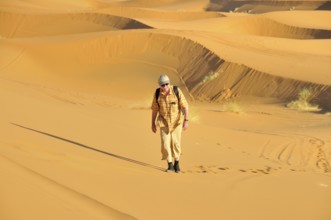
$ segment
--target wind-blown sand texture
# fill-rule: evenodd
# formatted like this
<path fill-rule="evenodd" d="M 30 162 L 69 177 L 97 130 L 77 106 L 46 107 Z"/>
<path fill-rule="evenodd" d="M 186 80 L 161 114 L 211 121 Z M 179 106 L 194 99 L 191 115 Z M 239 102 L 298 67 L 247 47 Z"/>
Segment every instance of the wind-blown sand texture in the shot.
<path fill-rule="evenodd" d="M 2 105 L 0 117 L 0 220 L 51 219 L 131 219 L 158 220 L 173 219 L 280 220 L 327 220 L 331 219 L 331 68 L 331 22 L 330 1 L 285 1 L 147 0 L 118 1 L 92 0 L 61 0 L 53 1 L 31 0 L 1 0 L 0 5 L 0 98 Z M 151 132 L 151 103 L 158 77 L 161 73 L 168 73 L 174 85 L 180 86 L 190 104 L 190 128 L 183 133 L 182 174 L 171 174 L 164 172 L 166 165 L 161 159 L 159 135 Z M 287 108 L 286 104 L 294 100 L 303 88 L 310 88 L 313 98 L 309 101 L 320 108 L 320 112 L 306 112 Z"/>

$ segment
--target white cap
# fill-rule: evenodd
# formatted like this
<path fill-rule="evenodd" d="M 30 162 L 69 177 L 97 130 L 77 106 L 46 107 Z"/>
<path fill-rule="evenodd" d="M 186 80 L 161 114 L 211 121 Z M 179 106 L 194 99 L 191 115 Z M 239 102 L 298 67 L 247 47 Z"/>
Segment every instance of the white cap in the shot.
<path fill-rule="evenodd" d="M 170 80 L 168 76 L 164 74 L 160 76 L 158 80 L 159 85 L 164 85 L 162 84 L 170 83 Z"/>

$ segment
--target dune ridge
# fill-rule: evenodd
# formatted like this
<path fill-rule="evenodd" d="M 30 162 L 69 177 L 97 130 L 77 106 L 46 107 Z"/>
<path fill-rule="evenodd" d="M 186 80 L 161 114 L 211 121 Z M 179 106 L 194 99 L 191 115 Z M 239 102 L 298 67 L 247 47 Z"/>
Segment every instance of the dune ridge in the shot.
<path fill-rule="evenodd" d="M 262 15 L 240 16 L 208 19 L 204 19 L 190 23 L 186 22 L 176 22 L 175 28 L 171 21 L 156 21 L 144 19 L 139 19 L 143 22 L 157 29 L 167 29 L 190 30 L 199 30 L 203 31 L 223 33 L 244 34 L 270 37 L 294 39 L 329 39 L 331 36 L 331 26 L 320 27 L 306 26 L 303 23 L 301 27 L 294 24 L 287 24 L 276 19 L 274 14 L 264 14 Z"/>
<path fill-rule="evenodd" d="M 308 1 L 302 0 L 276 0 L 272 1 L 266 0 L 255 0 L 251 1 L 241 0 L 227 0 L 225 1 L 211 0 L 206 10 L 211 11 L 219 11 L 226 12 L 233 11 L 238 12 L 259 13 L 263 13 L 272 11 L 305 10 L 313 10 L 326 9 L 330 6 L 328 1 L 312 0 Z"/>
<path fill-rule="evenodd" d="M 111 7 L 104 8 L 97 10 L 98 13 L 102 13 L 128 17 L 138 19 L 155 19 L 164 20 L 183 21 L 187 20 L 189 21 L 194 20 L 198 20 L 206 18 L 225 17 L 224 13 L 216 12 L 194 11 L 190 11 L 182 10 L 178 12 L 162 10 L 142 8 L 138 7 L 116 7 Z"/>
<path fill-rule="evenodd" d="M 274 20 L 264 15 L 262 16 L 250 16 L 246 18 L 238 17 L 242 20 L 237 25 L 234 21 L 232 25 L 231 22 L 227 25 L 235 26 L 238 25 L 237 31 L 241 29 L 245 30 L 241 33 L 247 34 L 251 34 L 261 36 L 265 36 L 281 38 L 298 39 L 327 39 L 331 38 L 331 29 L 322 29 L 311 27 L 301 27 L 293 25 L 286 24 L 276 20 Z M 245 27 L 249 27 L 251 28 L 243 29 Z"/>
<path fill-rule="evenodd" d="M 24 13 L 28 12 L 31 13 L 48 13 L 71 12 L 73 11 L 78 12 L 84 12 L 93 10 L 108 6 L 108 4 L 103 1 L 97 0 L 81 0 L 65 1 L 61 0 L 53 1 L 46 2 L 41 0 L 2 0 L 0 3 L 0 7 L 1 11 L 11 12 Z"/>
<path fill-rule="evenodd" d="M 290 26 L 306 28 L 312 29 L 316 29 L 331 30 L 331 25 L 329 21 L 331 15 L 330 11 L 294 11 L 288 12 L 281 11 L 277 12 L 270 12 L 259 15 L 273 20 Z M 309 17 L 309 19 L 306 18 Z"/>
<path fill-rule="evenodd" d="M 330 108 L 330 98 L 331 86 L 309 82 L 275 76 L 255 70 L 245 66 L 228 62 L 224 62 L 210 74 L 217 76 L 213 79 L 196 85 L 191 89 L 191 93 L 196 97 L 202 97 L 200 99 L 215 102 L 222 102 L 224 95 L 230 91 L 233 97 L 245 95 L 251 96 L 280 98 L 281 99 L 288 100 L 295 99 L 302 88 L 311 88 L 315 91 L 319 91 L 314 94 L 314 102 L 319 105 L 325 108 Z M 201 81 L 206 75 L 200 78 Z M 226 96 L 228 98 L 232 98 L 227 96 Z"/>
<path fill-rule="evenodd" d="M 16 13 L 0 12 L 0 24 L 2 27 L 0 30 L 0 35 L 4 38 L 19 38 L 49 36 L 56 35 L 75 34 L 89 32 L 97 32 L 110 30 L 127 29 L 151 28 L 151 27 L 133 19 L 111 15 L 95 13 L 74 13 L 52 14 L 20 14 Z"/>
<path fill-rule="evenodd" d="M 34 54 L 28 55 L 41 58 L 46 51 L 48 51 L 48 59 L 53 58 L 48 68 L 54 69 L 66 63 L 66 67 L 78 65 L 98 65 L 111 62 L 115 58 L 127 59 L 156 64 L 160 61 L 154 59 L 152 54 L 158 51 L 162 51 L 162 57 L 167 58 L 176 57 L 175 61 L 165 64 L 159 63 L 160 66 L 164 65 L 175 74 L 179 77 L 183 87 L 186 88 L 192 99 L 196 99 L 213 102 L 218 102 L 222 101 L 224 91 L 231 90 L 231 97 L 241 96 L 244 94 L 249 96 L 268 97 L 278 98 L 288 100 L 295 98 L 302 88 L 311 88 L 316 92 L 314 101 L 317 104 L 326 108 L 330 108 L 330 85 L 305 81 L 301 80 L 273 75 L 269 73 L 259 71 L 245 65 L 234 63 L 226 60 L 203 45 L 188 38 L 179 36 L 143 31 L 124 31 L 120 32 L 108 32 L 108 36 L 86 35 L 85 38 L 80 37 L 80 41 L 73 42 L 69 45 L 65 44 L 54 44 L 54 38 L 50 38 L 42 43 L 31 40 L 29 43 L 26 39 L 22 45 L 25 48 L 27 55 L 35 46 L 41 49 L 34 49 Z M 150 54 L 139 59 L 135 58 L 140 54 Z M 197 54 L 192 58 L 185 54 Z M 74 54 L 81 54 L 84 56 L 76 57 Z M 64 48 L 66 48 L 66 54 L 62 53 Z M 70 41 L 76 38 L 74 35 Z M 58 72 L 65 72 L 65 69 Z M 70 59 L 70 63 L 66 62 Z"/>
<path fill-rule="evenodd" d="M 117 16 L 124 13 L 114 13 L 115 15 L 107 13 L 70 13 L 43 15 L 44 14 L 24 14 L 0 12 L 0 23 L 2 27 L 0 30 L 0 36 L 3 38 L 34 37 L 94 32 L 124 29 L 145 29 L 154 28 L 169 29 L 173 26 L 172 22 L 155 22 L 144 19 L 137 20 L 127 17 Z M 245 34 L 283 38 L 298 39 L 327 39 L 331 38 L 331 27 L 327 26 L 323 28 L 314 28 L 312 25 L 308 27 L 287 24 L 277 20 L 277 14 L 272 13 L 270 14 L 253 16 L 227 17 L 223 15 L 216 15 L 223 19 L 204 20 L 198 21 L 199 26 L 193 28 L 199 30 L 208 30 L 217 25 L 218 29 L 213 29 L 213 32 L 238 33 Z M 177 22 L 177 29 L 193 29 L 186 22 L 182 24 Z M 161 18 L 168 19 L 174 19 L 167 13 Z M 184 13 L 182 17 L 188 17 Z M 126 14 L 130 17 L 130 13 Z M 215 16 L 210 17 L 215 19 Z M 137 18 L 138 16 L 131 16 Z"/>

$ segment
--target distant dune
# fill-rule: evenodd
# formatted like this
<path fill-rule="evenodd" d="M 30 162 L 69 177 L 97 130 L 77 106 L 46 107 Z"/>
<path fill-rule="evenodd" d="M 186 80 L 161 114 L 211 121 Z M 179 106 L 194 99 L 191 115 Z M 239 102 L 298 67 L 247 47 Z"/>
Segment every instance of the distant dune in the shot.
<path fill-rule="evenodd" d="M 279 0 L 277 1 L 259 0 L 248 1 L 244 0 L 224 0 L 226 1 L 211 0 L 207 10 L 212 11 L 221 11 L 226 12 L 233 11 L 237 12 L 256 13 L 261 13 L 273 11 L 281 11 L 304 10 L 330 10 L 330 2 L 328 1 L 313 0 L 307 1 L 303 0 Z"/>
<path fill-rule="evenodd" d="M 2 27 L 0 31 L 0 36 L 7 38 L 36 37 L 57 35 L 72 34 L 113 30 L 128 29 L 151 28 L 150 27 L 132 19 L 128 18 L 105 14 L 89 13 L 81 13 L 49 14 L 50 15 L 42 14 L 22 14 L 1 12 L 0 15 L 0 23 Z"/>
<path fill-rule="evenodd" d="M 48 53 L 57 66 L 66 61 L 71 60 L 70 66 L 74 65 L 72 61 L 79 59 L 78 63 L 106 63 L 117 57 L 128 57 L 150 63 L 155 63 L 155 59 L 150 56 L 146 56 L 142 59 L 137 57 L 142 53 L 150 54 L 162 52 L 162 56 L 169 57 L 173 56 L 181 58 L 174 63 L 167 64 L 169 68 L 178 72 L 183 84 L 195 98 L 203 97 L 216 102 L 225 88 L 231 89 L 233 95 L 237 96 L 242 94 L 289 99 L 293 98 L 302 87 L 311 86 L 320 91 L 316 96 L 319 105 L 329 108 L 329 86 L 321 84 L 314 85 L 305 78 L 302 82 L 294 80 L 302 78 L 292 75 L 288 80 L 283 78 L 265 79 L 261 76 L 273 75 L 274 73 L 266 71 L 253 65 L 243 66 L 237 63 L 237 59 L 229 58 L 221 52 L 208 45 L 204 46 L 204 41 L 200 41 L 193 35 L 182 34 L 175 32 L 173 37 L 171 33 L 145 32 L 126 33 L 106 32 L 109 37 L 85 36 L 86 41 L 81 40 L 73 44 L 75 48 L 66 44 L 53 44 L 54 39 L 50 39 L 36 50 L 27 46 L 23 46 L 25 53 L 36 51 L 40 54 Z M 87 13 L 43 15 L 14 14 L 2 13 L 1 15 L 4 25 L 1 31 L 1 35 L 6 38 L 37 37 L 83 33 L 96 33 L 102 31 L 112 31 L 124 29 L 144 29 L 148 28 L 163 29 L 172 29 L 172 21 L 154 22 L 144 19 L 140 22 L 132 19 L 112 15 Z M 191 30 L 194 24 L 198 24 L 196 29 L 200 31 L 214 30 L 222 39 L 222 33 L 242 34 L 299 39 L 311 39 L 328 38 L 331 34 L 330 25 L 323 26 L 324 29 L 312 29 L 314 23 L 307 21 L 308 25 L 302 24 L 288 23 L 289 18 L 285 19 L 289 15 L 271 13 L 263 16 L 233 17 L 226 17 L 221 19 L 211 18 L 190 23 L 185 21 L 177 23 L 177 29 L 186 30 Z M 203 86 L 200 82 L 211 74 L 217 75 L 218 79 L 207 82 Z M 250 84 L 257 80 L 261 82 L 262 88 L 258 86 L 256 92 Z M 306 13 L 296 13 L 296 20 L 301 19 Z M 85 54 L 82 50 L 91 52 L 80 58 L 76 54 Z M 168 42 L 165 46 L 159 43 L 161 39 Z M 328 19 L 330 14 L 325 13 L 323 19 Z M 197 55 L 193 59 L 189 56 L 192 52 Z M 172 15 L 164 14 L 162 18 L 167 18 Z M 78 37 L 72 37 L 67 39 L 71 41 Z M 32 40 L 32 45 L 37 44 L 36 40 Z M 95 46 L 104 44 L 103 48 Z M 20 55 L 20 59 L 24 59 L 24 56 Z M 205 90 L 204 87 L 213 89 Z M 181 35 L 186 38 L 177 37 Z M 320 83 L 325 82 L 321 79 Z"/>

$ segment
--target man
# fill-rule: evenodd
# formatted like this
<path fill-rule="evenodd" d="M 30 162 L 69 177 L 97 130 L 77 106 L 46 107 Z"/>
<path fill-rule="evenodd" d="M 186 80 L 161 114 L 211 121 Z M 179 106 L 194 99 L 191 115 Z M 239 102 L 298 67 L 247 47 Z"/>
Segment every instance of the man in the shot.
<path fill-rule="evenodd" d="M 188 115 L 189 113 L 188 104 L 181 90 L 175 86 L 170 85 L 170 81 L 168 75 L 161 75 L 158 80 L 160 88 L 156 90 L 153 100 L 152 107 L 152 130 L 155 134 L 157 131 L 157 124 L 160 128 L 162 160 L 167 160 L 168 166 L 167 172 L 174 172 L 179 173 L 180 171 L 179 161 L 181 152 L 181 137 L 182 129 L 186 130 L 188 127 Z M 173 159 L 175 160 L 173 165 Z"/>

